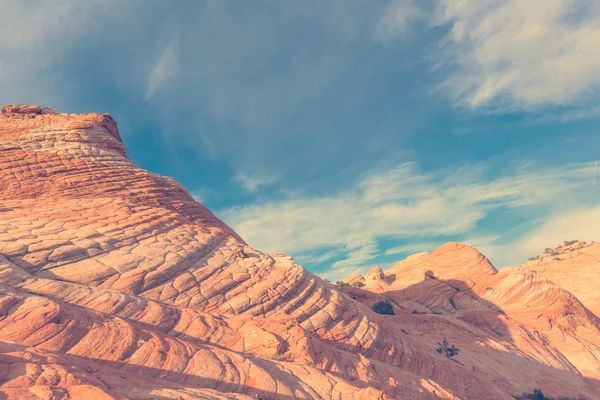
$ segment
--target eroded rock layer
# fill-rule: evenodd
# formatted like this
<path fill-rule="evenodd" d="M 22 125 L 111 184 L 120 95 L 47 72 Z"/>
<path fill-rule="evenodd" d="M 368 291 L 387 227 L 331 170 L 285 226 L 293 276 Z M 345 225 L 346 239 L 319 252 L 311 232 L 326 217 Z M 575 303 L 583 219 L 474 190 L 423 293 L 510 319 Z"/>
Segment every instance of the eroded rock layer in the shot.
<path fill-rule="evenodd" d="M 577 296 L 579 300 L 595 314 L 600 316 L 600 292 L 599 288 L 600 278 L 600 243 L 588 243 L 575 240 L 569 240 L 554 248 L 547 248 L 545 252 L 529 260 L 522 265 L 523 269 L 541 274 Z"/>
<path fill-rule="evenodd" d="M 250 398 L 273 399 L 506 399 L 538 386 L 550 394 L 600 398 L 597 382 L 600 336 L 597 317 L 567 291 L 535 273 L 521 270 L 498 271 L 477 251 L 461 244 L 449 244 L 433 253 L 414 256 L 385 273 L 375 268 L 365 277 L 354 277 L 366 286 L 339 289 L 311 274 L 284 254 L 268 255 L 250 247 L 232 230 L 196 201 L 174 180 L 144 171 L 128 160 L 115 121 L 107 114 L 66 115 L 42 107 L 13 105 L 0 108 L 0 393 L 8 399 L 84 398 L 113 399 L 237 399 Z M 436 352 L 437 343 L 445 336 L 461 348 L 454 360 Z M 370 308 L 377 301 L 391 301 L 396 315 L 379 315 Z"/>
<path fill-rule="evenodd" d="M 461 243 L 447 243 L 431 253 L 416 254 L 397 264 L 376 279 L 369 278 L 371 270 L 366 277 L 350 276 L 345 281 L 351 285 L 341 288 L 349 295 L 370 306 L 382 301 L 391 303 L 396 313 L 387 320 L 395 324 L 424 349 L 438 348 L 442 337 L 460 349 L 459 354 L 453 358 L 457 363 L 501 387 L 514 397 L 537 388 L 554 397 L 600 399 L 600 320 L 571 293 L 541 274 L 526 268 L 507 268 L 498 272 L 489 261 L 475 249 Z"/>

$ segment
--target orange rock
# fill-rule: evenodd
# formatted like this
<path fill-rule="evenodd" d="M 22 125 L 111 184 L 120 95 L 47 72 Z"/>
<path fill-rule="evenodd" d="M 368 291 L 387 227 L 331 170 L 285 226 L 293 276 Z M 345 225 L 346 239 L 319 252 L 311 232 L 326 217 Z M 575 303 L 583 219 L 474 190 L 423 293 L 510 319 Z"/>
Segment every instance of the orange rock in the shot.
<path fill-rule="evenodd" d="M 600 243 L 588 243 L 576 241 L 567 241 L 558 247 L 549 249 L 544 253 L 533 259 L 526 262 L 522 265 L 523 269 L 539 273 L 572 293 L 587 307 L 597 315 L 600 315 L 600 292 L 596 286 L 600 279 Z"/>
<path fill-rule="evenodd" d="M 66 115 L 36 106 L 13 105 L 0 110 L 0 397 L 11 399 L 78 398 L 119 399 L 438 399 L 506 399 L 537 387 L 552 396 L 600 398 L 597 380 L 600 340 L 597 318 L 572 294 L 536 273 L 515 269 L 498 272 L 478 251 L 462 244 L 448 244 L 432 253 L 413 256 L 384 273 L 379 267 L 351 279 L 366 286 L 338 288 L 312 275 L 287 255 L 269 255 L 251 248 L 231 229 L 200 204 L 175 180 L 145 171 L 129 161 L 115 121 L 107 114 Z M 435 352 L 437 345 L 444 337 L 461 349 L 452 361 Z M 371 308 L 374 301 L 392 301 L 396 316 L 376 314 Z"/>

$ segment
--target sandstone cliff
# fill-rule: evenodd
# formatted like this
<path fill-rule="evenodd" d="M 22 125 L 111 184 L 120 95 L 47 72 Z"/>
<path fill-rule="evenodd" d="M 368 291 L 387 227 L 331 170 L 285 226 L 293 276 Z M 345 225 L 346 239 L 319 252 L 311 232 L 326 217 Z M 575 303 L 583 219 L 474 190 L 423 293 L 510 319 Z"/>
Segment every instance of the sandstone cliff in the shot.
<path fill-rule="evenodd" d="M 498 272 L 477 250 L 451 243 L 433 253 L 413 256 L 386 273 L 377 269 L 369 273 L 363 288 L 337 288 L 315 276 L 283 254 L 269 255 L 249 247 L 240 237 L 188 194 L 175 180 L 144 171 L 128 160 L 115 121 L 107 114 L 66 115 L 41 107 L 16 105 L 0 108 L 0 394 L 9 399 L 81 398 L 116 399 L 244 399 L 384 399 L 506 399 L 538 386 L 554 396 L 600 398 L 600 389 L 596 381 L 600 366 L 600 334 L 597 317 L 570 293 L 532 271 L 516 270 Z M 437 344 L 444 336 L 462 349 L 453 361 L 435 352 Z M 371 310 L 372 302 L 388 297 L 393 303 L 397 315 L 379 315 Z"/>

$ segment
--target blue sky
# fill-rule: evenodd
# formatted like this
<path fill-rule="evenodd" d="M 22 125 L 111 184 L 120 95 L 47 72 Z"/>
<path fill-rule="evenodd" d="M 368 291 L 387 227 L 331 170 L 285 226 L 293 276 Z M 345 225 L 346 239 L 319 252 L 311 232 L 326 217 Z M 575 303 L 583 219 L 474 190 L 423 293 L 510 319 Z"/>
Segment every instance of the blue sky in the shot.
<path fill-rule="evenodd" d="M 131 160 L 152 171 L 175 177 L 199 200 L 238 231 L 252 245 L 267 252 L 287 252 L 312 271 L 334 279 L 378 265 L 385 269 L 413 252 L 430 250 L 451 239 L 475 245 L 499 267 L 517 265 L 545 248 L 569 239 L 598 240 L 600 205 L 595 179 L 599 156 L 600 5 L 597 1 L 535 0 L 321 1 L 102 1 L 7 1 L 0 4 L 0 103 L 40 104 L 65 112 L 110 112 L 117 120 Z"/>

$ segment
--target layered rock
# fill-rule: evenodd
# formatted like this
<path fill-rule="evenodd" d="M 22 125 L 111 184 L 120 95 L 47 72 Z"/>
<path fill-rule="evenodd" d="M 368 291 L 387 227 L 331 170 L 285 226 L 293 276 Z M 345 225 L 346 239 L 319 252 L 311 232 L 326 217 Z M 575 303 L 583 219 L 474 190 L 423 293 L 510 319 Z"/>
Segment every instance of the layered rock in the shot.
<path fill-rule="evenodd" d="M 2 256 L 2 341 L 66 356 L 75 365 L 82 363 L 118 377 L 123 370 L 136 374 L 137 382 L 158 377 L 172 383 L 163 387 L 161 396 L 176 398 L 197 396 L 186 392 L 187 388 L 216 390 L 224 394 L 258 396 L 265 398 L 360 398 L 378 388 L 393 397 L 402 392 L 421 399 L 449 392 L 426 376 L 402 369 L 410 345 L 404 346 L 401 336 L 371 312 L 283 255 L 270 256 L 248 247 L 244 241 L 187 193 L 175 180 L 144 171 L 128 160 L 114 120 L 106 114 L 66 115 L 38 107 L 10 106 L 0 109 L 0 252 Z M 66 391 L 74 382 L 67 371 L 58 368 L 50 380 L 36 375 L 1 381 L 6 394 L 42 391 Z M 115 398 L 149 398 L 126 386 L 115 391 L 112 384 L 98 387 Z M 54 368 L 52 355 L 29 368 L 41 370 Z M 489 387 L 477 390 L 494 394 L 494 389 Z M 97 381 L 75 382 L 87 387 Z"/>
<path fill-rule="evenodd" d="M 599 394 L 592 378 L 596 372 L 597 319 L 568 292 L 533 273 L 522 271 L 498 272 L 478 251 L 459 244 L 450 244 L 429 255 L 417 255 L 385 273 L 378 268 L 368 272 L 363 289 L 349 287 L 341 290 L 313 275 L 284 254 L 269 255 L 252 248 L 201 204 L 197 203 L 177 181 L 142 170 L 125 157 L 126 151 L 114 120 L 107 114 L 67 115 L 41 107 L 16 105 L 0 108 L 0 392 L 5 398 L 208 399 L 357 399 L 386 398 L 425 399 L 504 399 L 539 386 L 550 394 L 593 397 Z M 462 349 L 456 360 L 447 359 L 434 350 L 444 335 Z M 372 311 L 370 302 L 388 297 L 393 302 L 396 316 L 383 316 Z M 560 332 L 566 345 L 553 342 Z"/>
<path fill-rule="evenodd" d="M 392 319 L 414 340 L 421 342 L 423 348 L 434 347 L 441 335 L 461 350 L 455 360 L 501 387 L 526 389 L 530 392 L 535 388 L 540 388 L 548 395 L 573 398 L 597 398 L 600 367 L 600 320 L 571 293 L 540 274 L 521 268 L 508 268 L 498 272 L 486 258 L 474 248 L 458 243 L 447 243 L 431 253 L 421 253 L 409 257 L 385 272 L 383 279 L 373 281 L 362 278 L 365 285 L 360 288 L 342 288 L 357 299 L 370 306 L 377 300 L 376 295 L 392 302 L 396 316 Z M 357 282 L 361 277 L 352 277 Z"/>
<path fill-rule="evenodd" d="M 529 260 L 522 265 L 522 269 L 536 272 L 544 276 L 577 296 L 578 299 L 597 315 L 600 315 L 600 291 L 598 287 L 600 280 L 600 243 L 589 243 L 572 240 L 564 243 L 554 248 L 547 248 L 545 252 Z"/>

